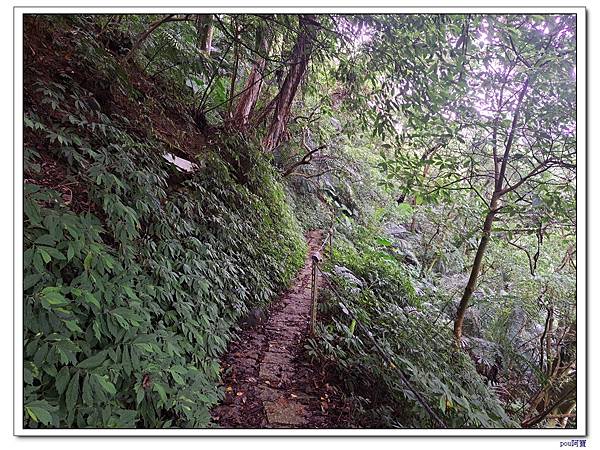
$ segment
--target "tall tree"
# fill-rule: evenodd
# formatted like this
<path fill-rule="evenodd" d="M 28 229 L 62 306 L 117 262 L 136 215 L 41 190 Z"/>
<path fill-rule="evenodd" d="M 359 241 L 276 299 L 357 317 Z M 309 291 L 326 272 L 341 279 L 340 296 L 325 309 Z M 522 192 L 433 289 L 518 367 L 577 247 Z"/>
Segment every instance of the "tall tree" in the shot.
<path fill-rule="evenodd" d="M 486 252 L 496 223 L 507 218 L 536 223 L 531 228 L 538 233 L 540 220 L 569 220 L 569 208 L 574 198 L 575 139 L 575 16 L 483 16 L 479 15 L 442 17 L 433 15 L 414 17 L 364 17 L 368 32 L 362 32 L 365 50 L 353 55 L 343 67 L 366 67 L 357 76 L 363 79 L 363 113 L 375 135 L 396 137 L 397 144 L 393 156 L 381 151 L 385 161 L 380 166 L 392 177 L 399 177 L 403 186 L 410 186 L 413 192 L 404 192 L 422 201 L 450 200 L 453 190 L 472 191 L 474 202 L 481 205 L 482 221 L 480 237 L 469 278 L 458 306 L 454 326 L 456 342 L 461 339 L 465 314 L 477 285 Z M 423 159 L 422 154 L 442 142 L 444 146 Z M 407 46 L 398 46 L 396 42 L 409 42 Z"/>
<path fill-rule="evenodd" d="M 500 214 L 515 215 L 523 219 L 535 212 L 535 203 L 543 191 L 561 184 L 567 189 L 574 186 L 575 129 L 574 52 L 574 25 L 571 20 L 552 17 L 536 18 L 509 16 L 500 19 L 487 18 L 484 23 L 484 33 L 480 33 L 479 42 L 482 48 L 491 47 L 496 49 L 496 57 L 482 55 L 472 74 L 478 78 L 478 82 L 473 81 L 471 101 L 475 101 L 479 123 L 474 122 L 471 136 L 479 154 L 471 156 L 471 165 L 476 159 L 480 167 L 475 173 L 491 180 L 477 190 L 477 181 L 468 178 L 469 185 L 483 201 L 486 190 L 489 195 L 480 238 L 468 281 L 457 309 L 454 325 L 455 340 L 459 343 L 463 332 L 464 317 L 477 283 L 494 224 Z M 490 109 L 488 99 L 492 99 L 493 105 Z"/>
<path fill-rule="evenodd" d="M 523 99 L 529 84 L 529 79 L 526 79 L 518 95 L 518 99 L 508 137 L 504 150 L 503 156 L 500 159 L 497 154 L 497 128 L 494 128 L 493 156 L 494 172 L 494 189 L 490 199 L 488 211 L 485 217 L 480 240 L 467 284 L 457 310 L 454 326 L 454 333 L 457 340 L 461 339 L 464 318 L 470 299 L 475 289 L 478 277 L 481 270 L 484 255 L 489 242 L 492 230 L 493 222 L 500 208 L 501 198 L 508 192 L 515 188 L 505 185 L 505 175 L 516 131 L 519 124 L 519 117 L 521 110 Z M 546 165 L 543 165 L 537 170 L 541 170 Z M 528 177 L 536 175 L 532 172 Z"/>
<path fill-rule="evenodd" d="M 237 103 L 233 117 L 233 121 L 237 127 L 242 128 L 248 126 L 249 118 L 253 111 L 259 98 L 265 76 L 266 67 L 273 35 L 269 27 L 269 23 L 265 21 L 258 26 L 257 35 L 258 50 L 250 72 L 241 95 Z M 272 16 L 266 16 L 266 20 Z"/>
<path fill-rule="evenodd" d="M 297 39 L 288 62 L 289 67 L 283 83 L 276 98 L 273 115 L 268 126 L 266 137 L 264 138 L 263 145 L 266 150 L 273 150 L 282 141 L 286 127 L 289 121 L 291 107 L 294 100 L 300 83 L 306 72 L 316 37 L 317 29 L 319 23 L 314 15 L 300 15 L 298 21 L 299 29 Z"/>

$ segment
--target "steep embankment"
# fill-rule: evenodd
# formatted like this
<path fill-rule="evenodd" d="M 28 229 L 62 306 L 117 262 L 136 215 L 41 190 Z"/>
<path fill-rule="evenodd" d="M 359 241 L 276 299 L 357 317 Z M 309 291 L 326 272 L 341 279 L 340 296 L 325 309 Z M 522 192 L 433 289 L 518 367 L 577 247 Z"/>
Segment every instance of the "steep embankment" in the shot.
<path fill-rule="evenodd" d="M 467 353 L 454 351 L 450 314 L 444 315 L 445 304 L 438 309 L 430 302 L 432 298 L 414 287 L 420 281 L 407 263 L 410 254 L 405 246 L 396 245 L 408 237 L 389 234 L 380 226 L 365 227 L 355 223 L 350 227 L 338 226 L 333 254 L 324 265 L 326 288 L 320 299 L 320 322 L 317 330 L 319 339 L 309 342 L 308 353 L 331 371 L 352 409 L 351 422 L 353 426 L 368 428 L 424 428 L 435 427 L 462 428 L 466 427 L 501 428 L 516 427 L 516 423 L 508 417 L 490 386 L 486 385 Z"/>
<path fill-rule="evenodd" d="M 222 399 L 220 360 L 239 318 L 250 307 L 266 305 L 290 282 L 305 257 L 305 243 L 274 170 L 252 142 L 227 135 L 209 149 L 169 89 L 154 84 L 132 65 L 125 65 L 111 49 L 110 35 L 102 43 L 88 35 L 84 28 L 58 16 L 51 19 L 30 16 L 26 21 L 25 47 L 24 136 L 24 339 L 25 427 L 204 427 L 210 425 L 210 409 Z M 167 152 L 198 160 L 200 169 L 193 173 L 182 173 L 163 157 Z"/>

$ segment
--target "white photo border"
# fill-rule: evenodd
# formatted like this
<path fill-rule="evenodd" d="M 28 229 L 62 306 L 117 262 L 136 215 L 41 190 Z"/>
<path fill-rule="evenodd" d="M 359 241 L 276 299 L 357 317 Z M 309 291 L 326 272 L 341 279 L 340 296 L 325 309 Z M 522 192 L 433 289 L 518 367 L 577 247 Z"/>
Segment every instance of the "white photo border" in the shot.
<path fill-rule="evenodd" d="M 587 300 L 588 279 L 587 274 L 587 146 L 587 50 L 586 7 L 527 6 L 511 7 L 475 6 L 370 7 L 356 6 L 337 6 L 327 7 L 305 6 L 280 7 L 268 6 L 179 7 L 147 6 L 122 7 L 109 5 L 103 6 L 60 7 L 50 6 L 14 6 L 13 11 L 13 82 L 13 123 L 14 234 L 13 249 L 13 321 L 14 326 L 13 381 L 13 433 L 17 436 L 274 436 L 414 436 L 441 437 L 495 437 L 506 436 L 570 438 L 587 436 L 588 427 L 587 340 L 588 307 Z M 577 57 L 576 61 L 577 105 L 577 213 L 577 318 L 577 335 L 586 337 L 577 341 L 578 368 L 577 381 L 577 429 L 336 429 L 129 429 L 28 429 L 23 427 L 23 252 L 23 16 L 29 14 L 89 14 L 238 13 L 263 13 L 267 11 L 292 14 L 307 13 L 353 13 L 404 14 L 418 13 L 525 14 L 577 14 Z"/>

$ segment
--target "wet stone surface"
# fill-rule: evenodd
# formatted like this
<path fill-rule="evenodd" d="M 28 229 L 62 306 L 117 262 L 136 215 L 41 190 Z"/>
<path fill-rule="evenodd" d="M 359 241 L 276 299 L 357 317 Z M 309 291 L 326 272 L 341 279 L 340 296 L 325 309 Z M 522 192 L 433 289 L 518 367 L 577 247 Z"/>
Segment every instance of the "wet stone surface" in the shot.
<path fill-rule="evenodd" d="M 223 361 L 226 397 L 222 404 L 213 409 L 213 417 L 222 428 L 321 428 L 328 427 L 327 417 L 324 413 L 325 388 L 315 381 L 315 371 L 302 360 L 304 340 L 308 334 L 311 308 L 311 255 L 322 244 L 322 231 L 312 231 L 307 234 L 309 249 L 305 264 L 296 277 L 291 288 L 271 306 L 267 321 L 259 327 L 243 331 L 237 341 L 233 343 Z"/>

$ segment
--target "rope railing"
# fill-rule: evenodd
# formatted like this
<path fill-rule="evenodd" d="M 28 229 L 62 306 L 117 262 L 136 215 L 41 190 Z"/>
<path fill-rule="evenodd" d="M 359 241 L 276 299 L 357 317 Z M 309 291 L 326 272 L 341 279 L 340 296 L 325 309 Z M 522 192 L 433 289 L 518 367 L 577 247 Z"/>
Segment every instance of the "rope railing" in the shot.
<path fill-rule="evenodd" d="M 414 396 L 418 403 L 420 403 L 437 425 L 441 428 L 448 428 L 445 423 L 435 412 L 419 392 L 413 386 L 409 381 L 407 376 L 398 365 L 393 362 L 391 357 L 385 353 L 369 329 L 360 322 L 352 313 L 349 307 L 343 302 L 341 294 L 335 289 L 328 274 L 322 271 L 319 265 L 322 261 L 322 251 L 329 242 L 329 256 L 332 257 L 333 247 L 333 225 L 329 230 L 318 250 L 312 254 L 311 296 L 311 310 L 310 331 L 313 338 L 316 334 L 318 275 L 319 273 L 328 280 L 330 289 L 336 296 L 343 311 L 357 326 L 362 333 L 367 336 L 377 351 L 389 366 L 396 369 L 399 375 L 401 380 L 404 384 Z"/>

